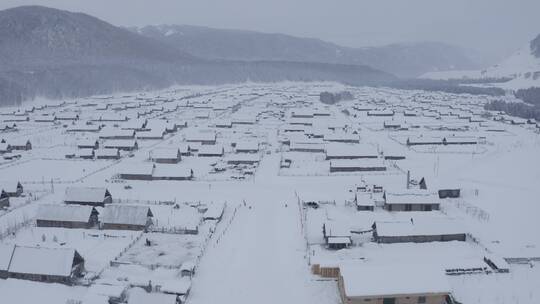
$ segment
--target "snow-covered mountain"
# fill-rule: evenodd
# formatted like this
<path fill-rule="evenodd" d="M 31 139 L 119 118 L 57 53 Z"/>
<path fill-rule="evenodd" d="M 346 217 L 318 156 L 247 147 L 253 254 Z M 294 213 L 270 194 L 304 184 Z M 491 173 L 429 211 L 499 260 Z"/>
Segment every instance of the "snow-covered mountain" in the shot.
<path fill-rule="evenodd" d="M 177 84 L 214 84 L 253 81 L 282 81 L 289 80 L 320 81 L 325 80 L 367 85 L 377 84 L 395 80 L 394 76 L 365 65 L 312 62 L 220 60 L 205 57 L 200 54 L 191 55 L 168 44 L 113 25 L 83 13 L 76 13 L 39 6 L 23 6 L 0 11 L 0 106 L 16 103 L 39 96 L 53 99 L 81 97 L 98 94 L 108 94 L 114 92 L 161 88 Z"/>
<path fill-rule="evenodd" d="M 438 79 L 477 79 L 481 80 L 500 79 L 510 79 L 507 81 L 495 85 L 507 89 L 520 89 L 532 87 L 540 87 L 540 35 L 505 60 L 500 63 L 483 70 L 456 71 L 434 72 L 427 73 L 421 76 L 421 78 Z"/>
<path fill-rule="evenodd" d="M 375 47 L 355 48 L 345 47 L 318 39 L 297 37 L 276 33 L 265 33 L 253 31 L 222 29 L 185 25 L 158 25 L 130 29 L 135 32 L 167 44 L 181 51 L 206 58 L 232 60 L 255 61 L 259 60 L 270 61 L 317 62 L 325 63 L 342 64 L 365 65 L 403 77 L 416 77 L 430 71 L 473 69 L 478 69 L 488 65 L 476 52 L 449 44 L 437 42 L 429 42 L 399 43 Z"/>

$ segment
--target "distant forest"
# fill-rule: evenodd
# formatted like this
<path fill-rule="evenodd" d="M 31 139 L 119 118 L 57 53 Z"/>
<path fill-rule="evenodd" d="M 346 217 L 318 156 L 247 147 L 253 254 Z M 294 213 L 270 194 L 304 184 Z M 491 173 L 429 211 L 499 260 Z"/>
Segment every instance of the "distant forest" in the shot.
<path fill-rule="evenodd" d="M 503 89 L 490 87 L 482 87 L 462 85 L 462 80 L 440 80 L 418 79 L 409 79 L 394 82 L 391 86 L 395 88 L 409 90 L 413 90 L 438 91 L 455 94 L 487 95 L 494 96 L 504 96 L 505 92 Z"/>
<path fill-rule="evenodd" d="M 351 92 L 347 91 L 345 91 L 334 93 L 329 92 L 325 91 L 320 93 L 320 100 L 322 103 L 329 104 L 334 104 L 340 101 L 345 100 L 351 100 L 354 98 Z"/>
<path fill-rule="evenodd" d="M 518 98 L 529 104 L 537 106 L 540 106 L 540 88 L 536 87 L 531 88 L 518 90 L 515 93 L 516 98 Z"/>
<path fill-rule="evenodd" d="M 527 119 L 535 119 L 540 122 L 540 106 L 538 105 L 534 106 L 526 103 L 512 102 L 506 102 L 502 100 L 497 100 L 486 104 L 484 107 L 487 110 L 498 111 L 502 111 L 509 115 L 515 116 Z"/>
<path fill-rule="evenodd" d="M 540 88 L 536 87 L 531 88 L 518 90 L 514 93 L 515 97 L 521 99 L 524 103 L 514 102 L 505 102 L 501 100 L 494 101 L 485 105 L 485 110 L 503 111 L 510 115 L 528 119 L 535 119 L 540 122 Z"/>

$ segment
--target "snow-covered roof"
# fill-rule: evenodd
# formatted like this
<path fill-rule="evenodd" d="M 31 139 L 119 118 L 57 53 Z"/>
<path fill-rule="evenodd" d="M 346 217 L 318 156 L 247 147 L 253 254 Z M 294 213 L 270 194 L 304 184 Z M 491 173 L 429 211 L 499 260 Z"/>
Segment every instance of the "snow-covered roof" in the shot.
<path fill-rule="evenodd" d="M 176 280 L 172 280 L 160 281 L 155 284 L 161 285 L 160 291 L 164 293 L 170 294 L 183 295 L 187 294 L 191 288 L 191 279 L 188 277 L 183 277 L 181 278 Z"/>
<path fill-rule="evenodd" d="M 109 148 L 134 148 L 137 143 L 137 141 L 133 139 L 120 139 L 118 140 L 107 140 L 103 145 L 104 147 Z"/>
<path fill-rule="evenodd" d="M 99 133 L 100 138 L 105 138 L 130 137 L 134 137 L 136 131 L 132 130 L 118 129 L 114 129 L 106 128 L 108 129 L 104 129 Z"/>
<path fill-rule="evenodd" d="M 377 151 L 374 146 L 364 144 L 362 145 L 356 144 L 352 145 L 348 144 L 329 144 L 326 148 L 326 153 L 327 157 L 361 157 L 359 156 L 368 157 L 377 157 L 378 155 Z"/>
<path fill-rule="evenodd" d="M 155 304 L 176 304 L 176 295 L 167 294 L 159 293 L 148 293 L 141 288 L 131 288 L 129 292 L 128 304 L 146 304 L 150 303 Z"/>
<path fill-rule="evenodd" d="M 201 154 L 219 155 L 223 154 L 224 150 L 223 146 L 221 145 L 202 145 L 199 149 L 198 153 Z"/>
<path fill-rule="evenodd" d="M 40 205 L 37 211 L 36 220 L 58 221 L 81 222 L 88 222 L 94 208 L 91 206 L 73 205 L 69 205 L 47 204 L 45 205 Z"/>
<path fill-rule="evenodd" d="M 97 187 L 69 187 L 66 188 L 64 201 L 73 202 L 97 202 L 102 203 L 107 195 L 109 191 L 105 188 Z"/>
<path fill-rule="evenodd" d="M 409 236 L 442 235 L 465 234 L 468 232 L 461 222 L 453 219 L 433 218 L 435 219 L 419 218 L 413 218 L 413 221 L 397 221 L 393 222 L 377 221 L 375 222 L 377 234 L 379 237 L 394 236 Z"/>
<path fill-rule="evenodd" d="M 14 245 L 9 244 L 0 244 L 0 271 L 7 271 L 9 267 L 9 263 L 10 263 L 14 248 Z"/>
<path fill-rule="evenodd" d="M 155 165 L 151 163 L 140 163 L 128 162 L 130 163 L 125 163 L 122 168 L 117 172 L 121 174 L 138 175 L 151 175 L 154 171 Z"/>
<path fill-rule="evenodd" d="M 88 291 L 88 293 L 110 297 L 116 298 L 120 298 L 122 297 L 122 293 L 126 290 L 126 287 L 121 285 L 98 284 L 91 285 Z"/>
<path fill-rule="evenodd" d="M 451 294 L 451 289 L 445 275 L 444 270 L 428 265 L 401 264 L 383 265 L 369 265 L 361 263 L 348 263 L 340 266 L 340 274 L 343 279 L 344 290 L 347 297 L 377 297 L 406 295 L 439 294 Z"/>
<path fill-rule="evenodd" d="M 340 222 L 332 221 L 328 221 L 324 223 L 326 237 L 351 237 L 351 229 L 346 225 Z"/>
<path fill-rule="evenodd" d="M 175 177 L 180 178 L 188 178 L 192 176 L 192 172 L 191 168 L 185 167 L 184 165 L 166 164 L 164 165 L 156 164 L 155 169 L 153 173 L 153 177 L 158 178 L 171 178 Z"/>
<path fill-rule="evenodd" d="M 168 148 L 157 148 L 153 150 L 152 149 L 151 155 L 152 159 L 177 159 L 180 152 L 178 148 L 174 149 Z"/>
<path fill-rule="evenodd" d="M 379 159 L 373 159 L 369 158 L 371 159 L 365 159 L 343 160 L 332 160 L 330 163 L 330 167 L 333 168 L 375 168 L 373 167 L 380 168 L 386 168 L 386 167 L 383 160 Z"/>
<path fill-rule="evenodd" d="M 119 150 L 115 148 L 102 148 L 104 149 L 99 149 L 95 150 L 95 153 L 96 157 L 114 157 L 119 156 Z"/>
<path fill-rule="evenodd" d="M 19 183 L 14 181 L 12 182 L 1 182 L 0 185 L 0 191 L 3 190 L 7 192 L 13 193 L 17 192 L 17 188 L 19 184 Z"/>
<path fill-rule="evenodd" d="M 386 199 L 385 203 L 389 205 L 394 204 L 439 204 L 438 197 L 431 193 L 426 190 L 412 189 L 406 189 L 398 192 L 394 192 L 386 191 L 385 195 Z"/>
<path fill-rule="evenodd" d="M 146 225 L 149 216 L 152 216 L 152 213 L 149 207 L 142 206 L 126 205 L 109 205 L 104 208 L 103 214 L 101 217 L 101 222 L 108 224 L 119 224 L 142 225 Z"/>
<path fill-rule="evenodd" d="M 60 276 L 70 276 L 76 252 L 74 249 L 66 248 L 26 247 L 15 246 L 12 259 L 9 268 L 9 272 L 17 273 Z"/>
<path fill-rule="evenodd" d="M 196 130 L 192 130 L 194 131 L 188 132 L 186 133 L 185 137 L 186 141 L 215 141 L 216 139 L 216 133 L 212 131 L 207 132 Z"/>
<path fill-rule="evenodd" d="M 259 149 L 259 143 L 256 141 L 242 141 L 236 143 L 236 150 L 243 150 L 258 151 Z"/>

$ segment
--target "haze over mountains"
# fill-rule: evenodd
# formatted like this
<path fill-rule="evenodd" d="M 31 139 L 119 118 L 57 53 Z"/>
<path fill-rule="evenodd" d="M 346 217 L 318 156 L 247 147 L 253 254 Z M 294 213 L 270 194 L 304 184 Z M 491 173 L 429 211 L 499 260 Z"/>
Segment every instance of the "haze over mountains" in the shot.
<path fill-rule="evenodd" d="M 486 80 L 483 82 L 489 82 L 490 78 L 492 80 L 500 79 L 492 85 L 513 90 L 530 88 L 531 87 L 540 87 L 540 34 L 532 41 L 521 48 L 509 57 L 499 63 L 480 70 L 449 71 L 426 73 L 423 78 L 437 79 L 441 80 L 456 79 L 463 79 Z"/>
<path fill-rule="evenodd" d="M 472 51 L 443 43 L 433 42 L 426 42 L 395 44 L 380 47 L 358 48 L 344 47 L 317 39 L 293 37 L 289 35 L 264 33 L 240 30 L 228 30 L 186 25 L 160 25 L 131 29 L 134 31 L 148 37 L 167 43 L 181 51 L 207 58 L 242 60 L 262 60 L 285 61 L 318 62 L 361 65 L 365 64 L 377 69 L 385 71 L 401 77 L 417 77 L 427 72 L 444 70 L 481 68 L 487 64 L 481 56 Z"/>
<path fill-rule="evenodd" d="M 190 26 L 150 26 L 135 30 L 117 27 L 89 15 L 36 6 L 24 6 L 0 11 L 0 105 L 16 103 L 39 96 L 55 99 L 79 97 L 116 92 L 162 88 L 176 84 L 216 84 L 249 81 L 279 81 L 288 80 L 311 81 L 328 80 L 357 85 L 380 85 L 395 81 L 397 76 L 413 77 L 429 71 L 451 69 L 474 69 L 483 65 L 475 56 L 459 48 L 439 43 L 415 43 L 373 48 L 356 49 L 343 47 L 316 39 L 300 38 L 279 34 L 270 34 L 233 30 L 221 30 Z"/>

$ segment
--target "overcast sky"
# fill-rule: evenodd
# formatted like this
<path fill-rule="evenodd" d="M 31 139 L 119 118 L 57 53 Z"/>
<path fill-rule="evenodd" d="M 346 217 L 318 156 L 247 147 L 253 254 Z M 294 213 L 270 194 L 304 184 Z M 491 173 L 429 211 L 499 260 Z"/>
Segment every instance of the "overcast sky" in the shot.
<path fill-rule="evenodd" d="M 180 24 L 199 25 L 220 28 L 231 28 L 283 33 L 306 37 L 314 37 L 352 47 L 380 45 L 398 42 L 421 41 L 441 41 L 476 49 L 489 56 L 505 56 L 523 46 L 540 32 L 540 0 L 49 0 L 0 0 L 0 9 L 29 4 L 37 4 L 57 8 L 88 13 L 116 25 L 125 26 L 142 26 L 152 24 Z"/>

